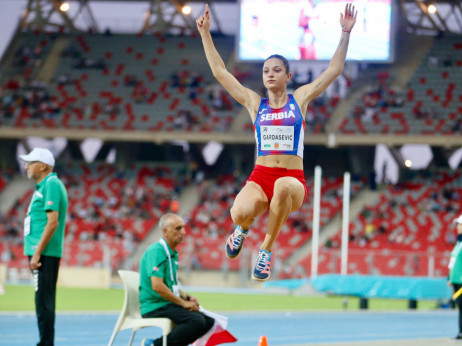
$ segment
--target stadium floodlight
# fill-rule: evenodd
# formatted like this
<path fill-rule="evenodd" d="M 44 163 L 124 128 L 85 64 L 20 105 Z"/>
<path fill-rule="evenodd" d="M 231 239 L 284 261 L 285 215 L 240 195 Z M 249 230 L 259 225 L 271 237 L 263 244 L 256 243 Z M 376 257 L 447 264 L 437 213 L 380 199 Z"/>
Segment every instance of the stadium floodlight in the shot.
<path fill-rule="evenodd" d="M 428 5 L 427 8 L 429 14 L 434 14 L 438 11 L 437 10 L 436 6 L 432 3 Z"/>
<path fill-rule="evenodd" d="M 70 9 L 70 4 L 67 2 L 63 2 L 60 6 L 59 8 L 61 10 L 59 11 L 66 12 Z"/>
<path fill-rule="evenodd" d="M 182 13 L 186 15 L 190 15 L 192 11 L 191 7 L 187 5 L 186 5 L 182 7 Z"/>
<path fill-rule="evenodd" d="M 433 159 L 433 153 L 429 144 L 406 144 L 401 147 L 399 151 L 401 153 L 402 157 L 406 159 L 403 163 L 406 167 L 414 170 L 425 169 L 427 168 Z M 411 162 L 407 163 L 407 161 L 408 160 Z"/>

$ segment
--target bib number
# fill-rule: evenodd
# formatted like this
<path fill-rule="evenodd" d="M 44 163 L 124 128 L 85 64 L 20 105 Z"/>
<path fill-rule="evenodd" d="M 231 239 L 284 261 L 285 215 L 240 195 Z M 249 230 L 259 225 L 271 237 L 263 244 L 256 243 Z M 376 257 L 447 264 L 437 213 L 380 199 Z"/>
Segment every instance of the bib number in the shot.
<path fill-rule="evenodd" d="M 261 150 L 278 151 L 292 151 L 294 144 L 294 127 L 290 126 L 262 126 L 261 131 Z"/>

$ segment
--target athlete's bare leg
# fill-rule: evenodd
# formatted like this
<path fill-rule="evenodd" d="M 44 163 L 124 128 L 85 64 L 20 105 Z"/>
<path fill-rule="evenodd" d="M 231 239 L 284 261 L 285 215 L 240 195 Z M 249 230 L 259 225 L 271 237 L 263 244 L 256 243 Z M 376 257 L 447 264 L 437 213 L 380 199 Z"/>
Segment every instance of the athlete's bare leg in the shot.
<path fill-rule="evenodd" d="M 230 212 L 234 223 L 242 227 L 243 230 L 247 230 L 252 224 L 255 218 L 263 214 L 268 208 L 269 204 L 266 196 L 260 186 L 254 182 L 250 181 L 243 188 L 236 197 Z"/>
<path fill-rule="evenodd" d="M 262 244 L 261 248 L 271 252 L 274 244 L 281 229 L 291 212 L 295 211 L 301 207 L 305 196 L 305 190 L 303 184 L 295 178 L 291 177 L 282 177 L 275 182 L 274 189 L 274 194 L 269 207 L 269 217 L 266 236 Z"/>

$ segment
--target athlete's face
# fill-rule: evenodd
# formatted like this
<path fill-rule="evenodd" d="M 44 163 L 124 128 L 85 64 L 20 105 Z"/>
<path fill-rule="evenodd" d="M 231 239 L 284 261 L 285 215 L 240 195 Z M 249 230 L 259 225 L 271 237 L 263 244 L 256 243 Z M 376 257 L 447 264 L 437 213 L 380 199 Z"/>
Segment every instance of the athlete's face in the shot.
<path fill-rule="evenodd" d="M 457 232 L 458 234 L 462 234 L 462 223 L 457 223 Z"/>
<path fill-rule="evenodd" d="M 272 90 L 276 90 L 281 88 L 285 88 L 291 77 L 291 73 L 287 74 L 286 68 L 281 60 L 277 58 L 272 58 L 265 61 L 263 68 L 263 79 L 264 85 L 267 89 Z"/>
<path fill-rule="evenodd" d="M 172 248 L 174 248 L 182 242 L 184 238 L 185 234 L 185 224 L 182 218 L 177 216 L 173 216 L 170 221 L 167 225 L 163 230 L 163 236 L 167 241 Z"/>
<path fill-rule="evenodd" d="M 26 162 L 25 167 L 28 179 L 38 180 L 43 173 L 42 173 L 44 169 L 45 165 L 41 162 L 37 161 L 34 161 L 30 162 Z"/>

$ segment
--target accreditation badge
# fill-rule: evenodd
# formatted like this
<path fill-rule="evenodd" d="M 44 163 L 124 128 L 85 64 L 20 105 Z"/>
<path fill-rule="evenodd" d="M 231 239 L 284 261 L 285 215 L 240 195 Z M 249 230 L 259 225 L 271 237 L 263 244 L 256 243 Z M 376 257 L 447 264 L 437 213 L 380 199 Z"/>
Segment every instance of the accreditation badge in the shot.
<path fill-rule="evenodd" d="M 456 259 L 455 257 L 451 257 L 448 265 L 448 268 L 451 269 L 453 268 L 455 263 Z"/>
<path fill-rule="evenodd" d="M 178 297 L 180 297 L 180 292 L 179 285 L 173 285 L 172 287 L 173 289 L 173 293 Z"/>
<path fill-rule="evenodd" d="M 24 236 L 28 236 L 30 233 L 30 223 L 31 219 L 30 216 L 27 216 L 24 220 Z"/>

